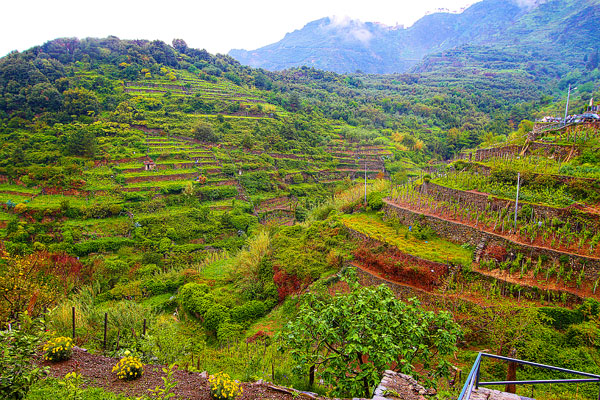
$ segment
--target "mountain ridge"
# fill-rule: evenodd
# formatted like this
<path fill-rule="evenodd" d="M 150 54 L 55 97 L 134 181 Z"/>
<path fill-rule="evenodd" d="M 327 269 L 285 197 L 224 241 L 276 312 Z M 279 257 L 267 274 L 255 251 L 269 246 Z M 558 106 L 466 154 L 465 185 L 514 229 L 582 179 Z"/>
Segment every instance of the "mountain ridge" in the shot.
<path fill-rule="evenodd" d="M 532 47 L 570 46 L 583 44 L 574 48 L 568 48 L 567 58 L 578 57 L 594 48 L 593 37 L 598 37 L 600 16 L 600 0 L 590 0 L 578 2 L 573 0 L 528 1 L 484 0 L 474 4 L 459 14 L 440 12 L 426 15 L 408 28 L 392 27 L 377 23 L 346 19 L 341 21 L 327 17 L 308 23 L 301 29 L 288 33 L 279 41 L 252 51 L 237 49 L 230 50 L 229 55 L 245 65 L 270 70 L 282 70 L 295 67 L 308 66 L 340 73 L 364 72 L 369 73 L 404 73 L 420 68 L 420 64 L 430 55 L 465 46 L 521 46 L 521 51 L 526 52 Z"/>

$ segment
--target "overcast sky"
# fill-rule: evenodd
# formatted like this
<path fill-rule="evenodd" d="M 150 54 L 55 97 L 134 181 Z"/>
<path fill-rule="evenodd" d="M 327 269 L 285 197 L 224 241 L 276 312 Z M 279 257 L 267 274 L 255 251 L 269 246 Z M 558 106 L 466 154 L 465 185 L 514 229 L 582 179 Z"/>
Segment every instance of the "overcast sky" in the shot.
<path fill-rule="evenodd" d="M 225 0 L 198 0 L 194 1 L 174 0 L 103 0 L 91 2 L 83 0 L 15 0 L 2 2 L 2 17 L 0 25 L 0 57 L 13 50 L 21 51 L 59 37 L 103 37 L 114 35 L 124 39 L 159 39 L 169 43 L 175 38 L 183 38 L 190 47 L 204 48 L 211 53 L 226 53 L 233 48 L 254 49 L 280 40 L 286 33 L 301 28 L 308 22 L 328 16 L 348 17 L 366 22 L 380 22 L 389 25 L 403 24 L 409 26 L 426 13 L 442 8 L 456 11 L 478 0 L 368 0 L 364 1 L 344 0 L 304 0 L 300 1 L 262 0 L 229 1 Z"/>

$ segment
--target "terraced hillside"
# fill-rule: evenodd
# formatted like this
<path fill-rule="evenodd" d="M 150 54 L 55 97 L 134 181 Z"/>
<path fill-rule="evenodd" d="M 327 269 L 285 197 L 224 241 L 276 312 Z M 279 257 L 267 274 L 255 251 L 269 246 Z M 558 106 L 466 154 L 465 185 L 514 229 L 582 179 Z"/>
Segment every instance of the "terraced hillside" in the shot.
<path fill-rule="evenodd" d="M 406 225 L 412 230 L 425 231 L 425 235 L 435 235 L 473 250 L 473 264 L 461 263 L 467 270 L 482 276 L 481 281 L 502 282 L 503 291 L 519 298 L 526 290 L 529 297 L 548 302 L 569 305 L 580 303 L 587 298 L 600 298 L 598 287 L 600 282 L 599 215 L 596 210 L 600 201 L 600 183 L 595 177 L 595 167 L 583 166 L 582 159 L 596 150 L 597 133 L 581 143 L 571 135 L 549 130 L 540 140 L 498 148 L 477 150 L 474 157 L 456 161 L 446 170 L 437 170 L 418 184 L 395 188 L 383 204 L 385 225 L 370 223 L 359 232 L 410 255 L 410 246 L 394 240 L 390 232 L 395 224 L 397 234 L 406 231 Z M 439 257 L 443 252 L 433 250 L 433 261 L 440 262 Z M 547 143 L 562 134 L 562 144 Z M 455 264 L 449 256 L 445 264 Z M 586 131 L 595 128 L 591 126 L 579 129 Z M 422 249 L 418 254 L 429 254 Z M 519 200 L 516 204 L 517 186 Z"/>

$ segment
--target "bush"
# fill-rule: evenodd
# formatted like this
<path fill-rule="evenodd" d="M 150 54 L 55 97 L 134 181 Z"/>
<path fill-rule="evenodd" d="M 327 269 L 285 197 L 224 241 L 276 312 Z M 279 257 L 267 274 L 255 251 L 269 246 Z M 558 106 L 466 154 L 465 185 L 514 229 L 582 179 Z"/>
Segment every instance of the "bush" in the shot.
<path fill-rule="evenodd" d="M 213 296 L 208 293 L 209 288 L 206 284 L 188 283 L 181 288 L 178 297 L 179 302 L 185 310 L 200 317 L 204 315 L 209 308 L 213 306 L 214 302 Z"/>
<path fill-rule="evenodd" d="M 61 336 L 51 339 L 44 345 L 43 350 L 45 354 L 44 359 L 50 361 L 55 362 L 67 360 L 71 358 L 72 354 L 73 344 L 73 340 L 70 338 Z"/>
<path fill-rule="evenodd" d="M 568 328 L 571 324 L 578 324 L 583 322 L 584 317 L 583 313 L 579 310 L 571 310 L 566 308 L 558 307 L 543 307 L 539 309 L 539 311 L 552 319 L 548 323 L 549 325 L 557 329 L 564 329 Z"/>
<path fill-rule="evenodd" d="M 212 376 L 212 374 L 209 378 L 210 391 L 213 398 L 219 400 L 230 399 L 234 399 L 242 394 L 243 390 L 239 382 L 232 379 L 227 373 L 220 372 Z"/>
<path fill-rule="evenodd" d="M 256 300 L 252 300 L 238 307 L 234 307 L 231 311 L 231 318 L 234 322 L 241 323 L 249 322 L 259 318 L 263 316 L 267 312 L 267 307 L 264 302 Z"/>
<path fill-rule="evenodd" d="M 417 223 L 416 225 L 412 227 L 412 232 L 415 238 L 419 239 L 420 240 L 427 240 L 435 236 L 435 232 L 434 231 L 430 226 L 423 224 L 421 224 Z"/>
<path fill-rule="evenodd" d="M 218 330 L 220 325 L 224 323 L 229 321 L 230 315 L 229 310 L 224 306 L 220 304 L 213 304 L 206 312 L 204 315 L 204 324 L 207 330 L 214 332 Z"/>
<path fill-rule="evenodd" d="M 143 375 L 144 369 L 143 365 L 139 358 L 128 355 L 123 358 L 113 367 L 112 372 L 116 372 L 118 378 L 124 380 L 128 381 L 137 379 Z"/>
<path fill-rule="evenodd" d="M 383 206 L 383 197 L 384 197 L 383 193 L 379 192 L 372 192 L 367 195 L 367 200 L 369 207 L 373 210 L 380 210 Z"/>
<path fill-rule="evenodd" d="M 33 360 L 37 348 L 40 342 L 40 336 L 37 334 L 33 334 L 22 329 L 14 329 L 10 331 L 0 331 L 0 367 L 0 398 L 13 400 L 22 399 L 26 396 L 30 389 L 31 385 L 41 378 L 43 370 L 35 367 Z"/>
<path fill-rule="evenodd" d="M 302 174 L 298 173 L 299 174 L 295 174 L 292 176 L 292 180 L 294 184 L 299 184 L 304 182 L 304 178 L 303 178 Z"/>
<path fill-rule="evenodd" d="M 566 332 L 567 343 L 574 347 L 579 346 L 598 347 L 600 344 L 600 330 L 595 322 L 587 321 L 582 323 L 569 326 Z"/>

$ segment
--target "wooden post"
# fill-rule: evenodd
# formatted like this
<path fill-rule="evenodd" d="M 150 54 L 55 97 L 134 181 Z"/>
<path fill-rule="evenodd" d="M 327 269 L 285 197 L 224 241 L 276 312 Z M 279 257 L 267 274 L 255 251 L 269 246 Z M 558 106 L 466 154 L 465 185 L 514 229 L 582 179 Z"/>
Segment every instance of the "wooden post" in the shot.
<path fill-rule="evenodd" d="M 507 381 L 515 381 L 516 379 L 516 375 L 517 363 L 516 363 L 512 361 L 508 361 Z M 507 384 L 505 388 L 505 392 L 515 394 L 516 392 L 516 385 L 514 384 Z M 516 349 L 512 348 L 509 353 L 509 357 L 511 358 L 515 358 L 516 356 Z"/>
<path fill-rule="evenodd" d="M 107 321 L 108 317 L 106 312 L 104 315 L 104 336 L 103 345 L 103 349 L 106 350 L 107 342 Z"/>
<path fill-rule="evenodd" d="M 73 306 L 72 309 L 72 338 L 75 339 L 75 330 L 76 326 L 75 321 L 75 306 Z"/>

